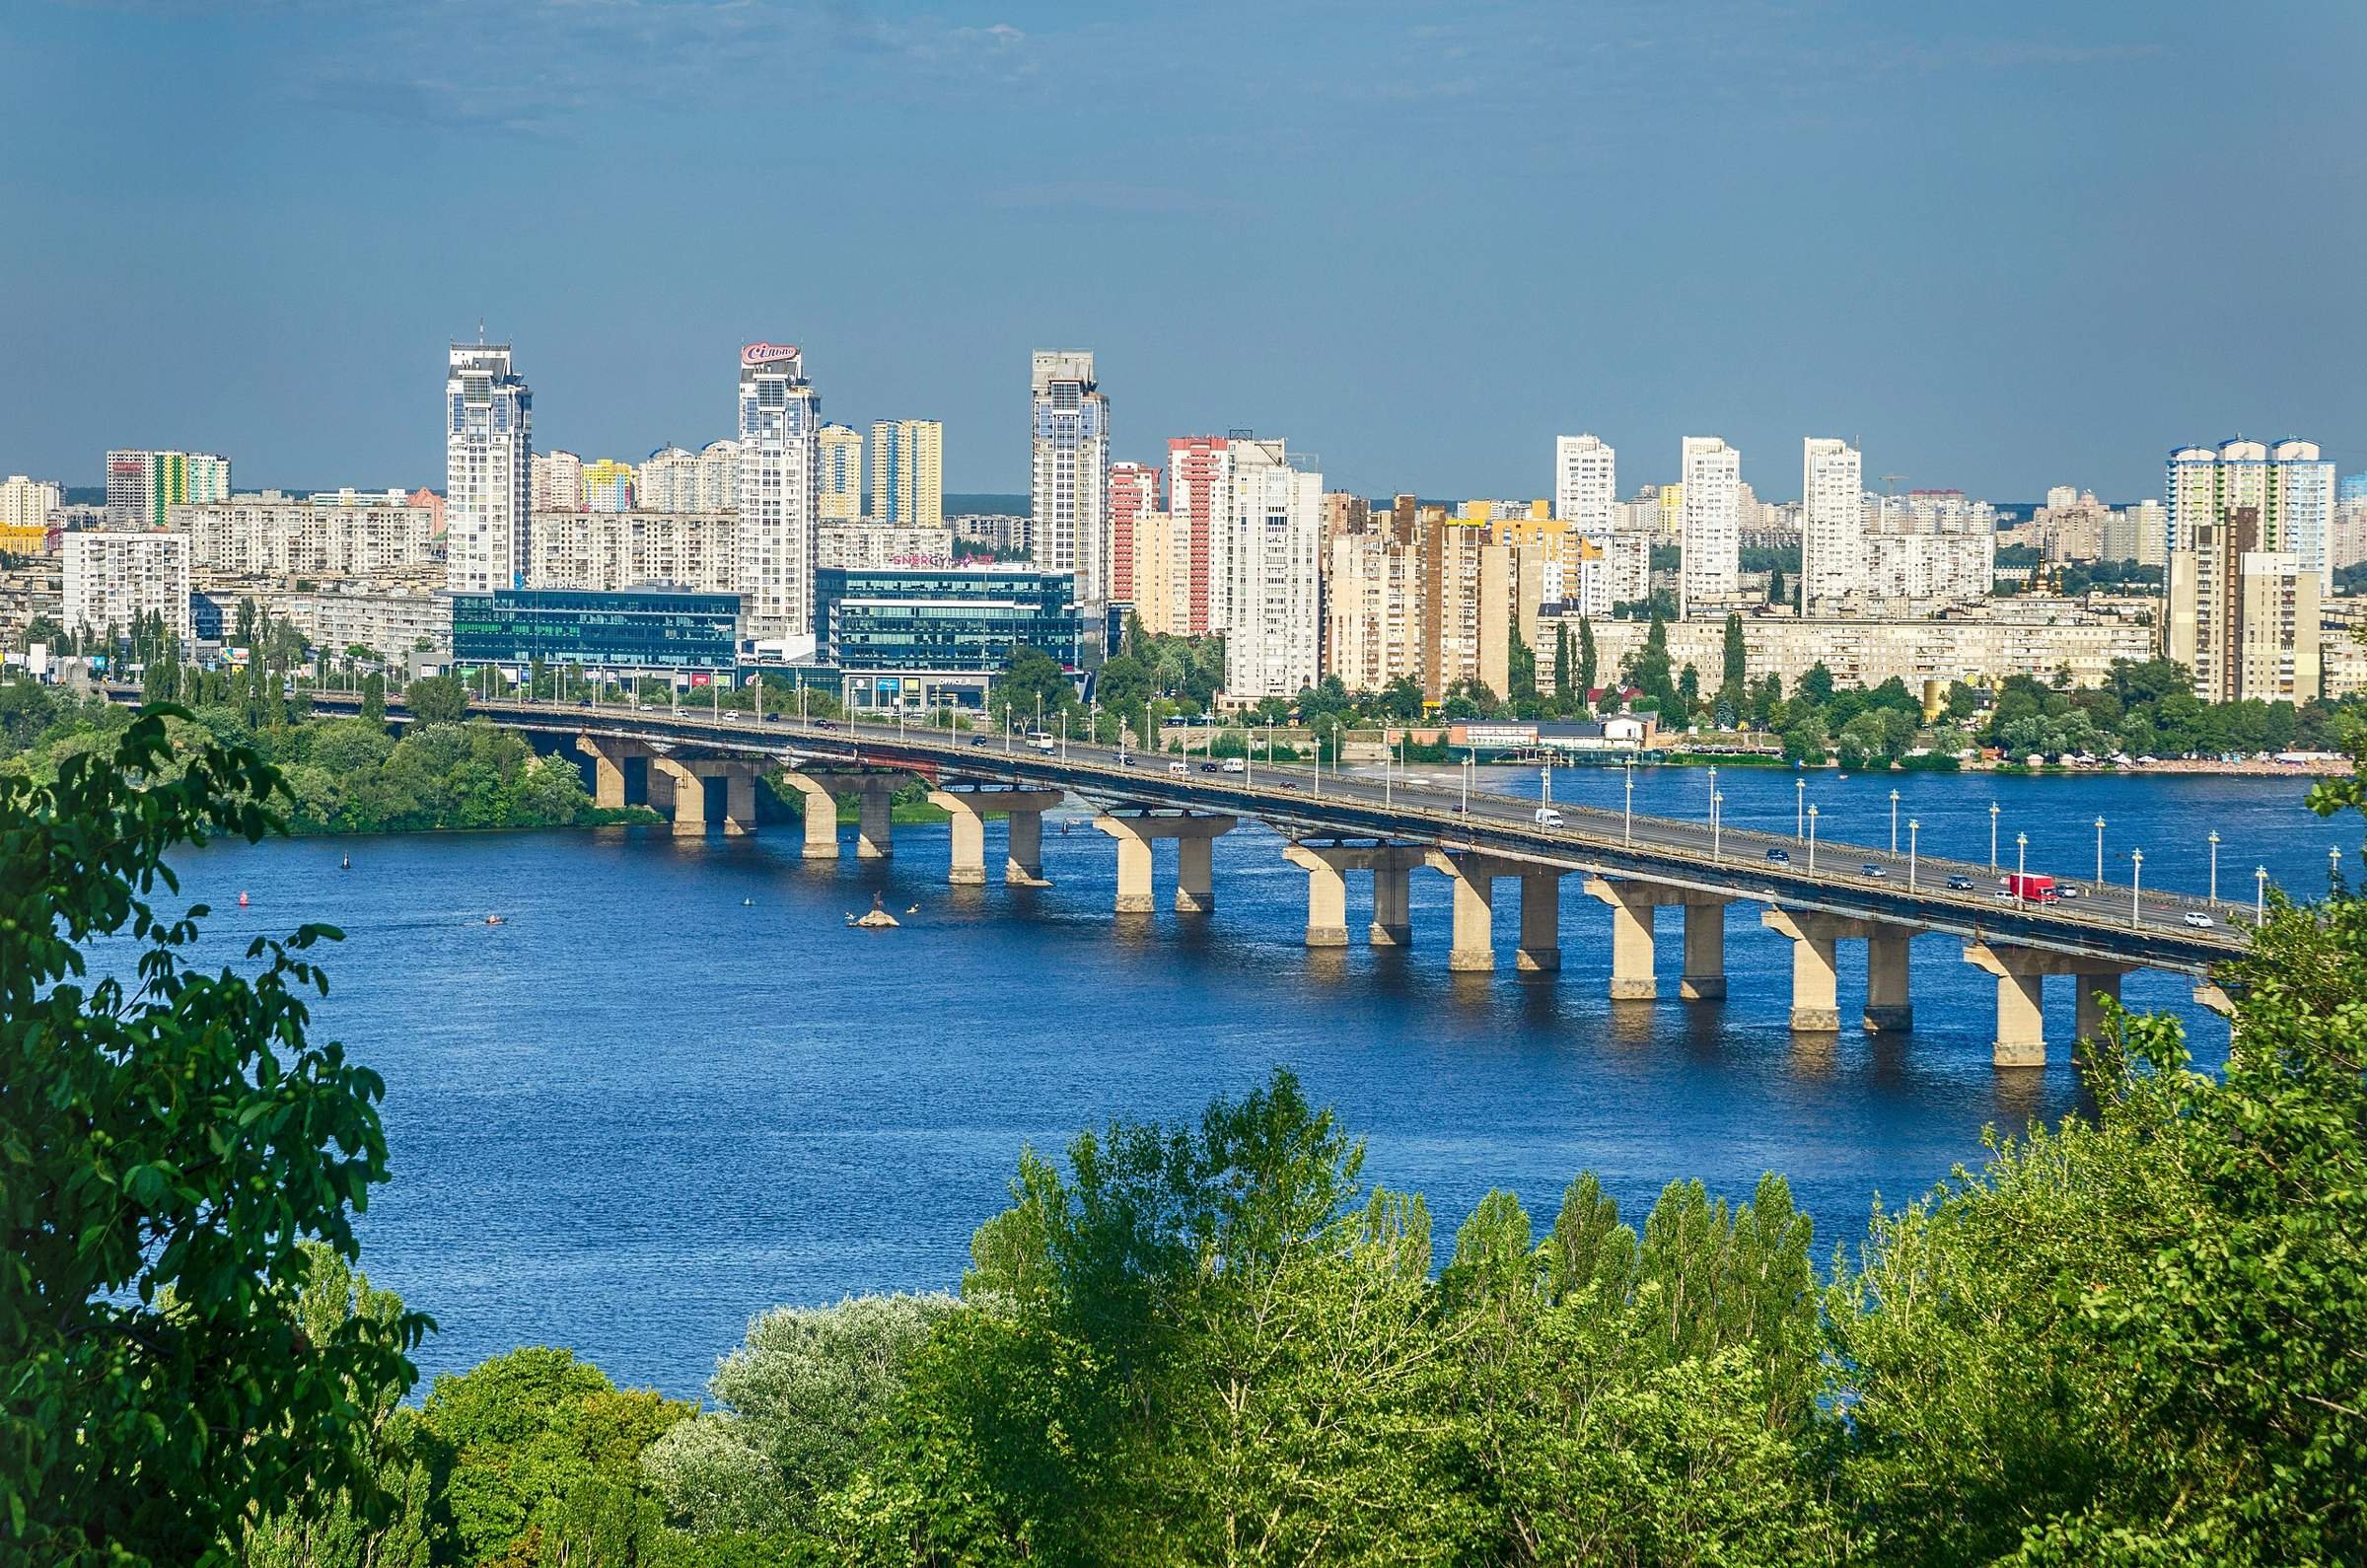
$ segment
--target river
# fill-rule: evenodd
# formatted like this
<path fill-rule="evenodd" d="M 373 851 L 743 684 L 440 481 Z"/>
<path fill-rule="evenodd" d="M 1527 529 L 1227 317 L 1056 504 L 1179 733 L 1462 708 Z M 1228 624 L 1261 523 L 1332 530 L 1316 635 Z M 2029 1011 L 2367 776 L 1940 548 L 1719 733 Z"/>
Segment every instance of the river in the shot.
<path fill-rule="evenodd" d="M 362 1224 L 367 1272 L 442 1323 L 418 1358 L 426 1373 L 453 1372 L 520 1343 L 567 1344 L 622 1382 L 690 1397 L 756 1311 L 857 1292 L 955 1288 L 974 1226 L 1001 1206 L 1022 1146 L 1057 1152 L 1078 1128 L 1113 1116 L 1181 1118 L 1287 1064 L 1370 1145 L 1367 1179 L 1429 1195 L 1442 1258 L 1468 1210 L 1492 1185 L 1516 1189 L 1542 1230 L 1576 1173 L 1594 1170 L 1636 1221 L 1664 1182 L 1687 1176 L 1740 1198 L 1766 1170 L 1785 1174 L 1818 1225 L 1818 1253 L 1861 1235 L 1871 1202 L 1903 1203 L 1980 1153 L 1983 1129 L 2076 1110 L 2069 980 L 2048 982 L 2049 1066 L 2003 1074 L 1989 1065 L 1993 984 L 1936 936 L 1914 945 L 1915 1033 L 1796 1039 L 1787 1030 L 1788 953 L 1743 905 L 1729 921 L 1730 995 L 1722 1005 L 1675 1000 L 1675 913 L 1663 914 L 1660 1003 L 1608 1003 L 1608 913 L 1568 882 L 1559 977 L 1516 979 L 1508 952 L 1517 920 L 1496 921 L 1503 968 L 1489 979 L 1446 972 L 1447 882 L 1417 875 L 1411 952 L 1305 950 L 1305 875 L 1281 861 L 1273 833 L 1247 825 L 1216 844 L 1216 913 L 1120 934 L 1112 922 L 1114 847 L 1079 813 L 1046 821 L 1044 890 L 949 890 L 944 826 L 899 827 L 892 863 L 803 863 L 795 830 L 680 843 L 660 829 L 340 838 L 215 846 L 180 857 L 186 892 L 215 906 L 202 956 L 227 962 L 251 936 L 321 919 L 344 929 L 316 1024 L 384 1075 L 393 1172 Z M 2356 860 L 2360 826 L 2301 811 L 2302 780 L 1836 775 L 1806 774 L 1824 839 L 1887 844 L 1891 788 L 1930 852 L 1984 860 L 1994 800 L 2007 869 L 2025 832 L 2031 870 L 2092 875 L 2095 817 L 2105 816 L 2108 876 L 2125 886 L 2130 847 L 2143 847 L 2145 885 L 2204 889 L 2209 829 L 2222 834 L 2221 894 L 2249 899 L 2256 863 L 2304 897 L 2325 890 L 2329 846 Z M 1727 823 L 1789 831 L 1798 800 L 1788 771 L 1721 769 Z M 2125 986 L 2130 1006 L 2181 1010 L 2206 1063 L 2224 1054 L 2226 1028 L 2193 1009 L 2180 976 L 2138 973 Z M 1707 773 L 1667 767 L 1637 773 L 1637 811 L 1704 813 Z M 1557 770 L 1554 799 L 1619 805 L 1618 770 Z M 885 934 L 845 929 L 877 889 L 905 924 Z M 1841 1008 L 1853 1023 L 1865 977 L 1845 945 Z M 1536 794 L 1535 773 L 1480 769 L 1481 783 Z M 1361 931 L 1367 889 L 1351 881 L 1350 929 Z"/>

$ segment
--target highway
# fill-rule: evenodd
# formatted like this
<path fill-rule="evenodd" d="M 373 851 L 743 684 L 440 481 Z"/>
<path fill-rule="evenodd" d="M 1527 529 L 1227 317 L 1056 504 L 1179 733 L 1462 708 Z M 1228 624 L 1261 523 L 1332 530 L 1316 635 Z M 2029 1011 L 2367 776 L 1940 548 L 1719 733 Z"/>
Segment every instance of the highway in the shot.
<path fill-rule="evenodd" d="M 1180 810 L 1260 820 L 1293 837 L 1420 843 L 1611 877 L 1627 876 L 1790 909 L 1907 924 L 1964 937 L 2201 973 L 2247 946 L 2252 906 L 2148 889 L 2132 900 L 2129 890 L 2056 879 L 2079 894 L 2048 905 L 2002 896 L 1999 874 L 1974 863 L 1803 838 L 1558 803 L 1559 825 L 1538 821 L 1538 801 L 1481 790 L 1463 791 L 1387 768 L 1380 773 L 1250 761 L 1237 773 L 1212 760 L 1059 742 L 1046 753 L 1015 736 L 983 736 L 906 726 L 740 713 L 477 700 L 470 709 L 498 723 L 541 731 L 582 732 L 725 754 L 762 755 L 787 766 L 879 768 L 913 772 L 942 781 L 1060 788 L 1106 810 Z M 350 700 L 315 694 L 317 705 L 341 709 Z"/>

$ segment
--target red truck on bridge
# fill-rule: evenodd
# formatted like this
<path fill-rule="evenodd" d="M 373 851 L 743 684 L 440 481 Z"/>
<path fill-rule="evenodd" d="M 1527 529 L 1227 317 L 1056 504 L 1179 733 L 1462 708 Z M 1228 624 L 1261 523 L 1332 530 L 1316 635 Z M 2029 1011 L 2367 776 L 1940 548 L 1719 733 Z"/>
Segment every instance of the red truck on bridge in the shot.
<path fill-rule="evenodd" d="M 2005 891 L 2019 901 L 2049 903 L 2060 901 L 2053 878 L 2046 874 L 2007 874 L 2004 880 Z"/>

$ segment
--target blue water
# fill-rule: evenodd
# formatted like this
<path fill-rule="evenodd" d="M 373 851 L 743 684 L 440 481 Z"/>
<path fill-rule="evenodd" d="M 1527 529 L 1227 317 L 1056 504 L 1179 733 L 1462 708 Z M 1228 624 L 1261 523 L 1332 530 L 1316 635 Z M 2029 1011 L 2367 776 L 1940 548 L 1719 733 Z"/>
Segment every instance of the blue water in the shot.
<path fill-rule="evenodd" d="M 1788 952 L 1742 904 L 1729 917 L 1730 997 L 1711 1006 L 1675 1000 L 1676 915 L 1662 925 L 1663 1002 L 1608 1003 L 1607 912 L 1567 883 L 1559 977 L 1515 978 L 1505 916 L 1496 977 L 1448 975 L 1446 880 L 1417 875 L 1410 953 L 1304 949 L 1305 881 L 1267 830 L 1248 825 L 1218 842 L 1215 915 L 1120 931 L 1111 917 L 1114 847 L 1079 814 L 1045 829 L 1046 890 L 947 889 L 944 827 L 899 827 L 893 863 L 803 863 L 794 831 L 682 843 L 655 830 L 406 836 L 218 846 L 183 857 L 186 892 L 216 907 L 205 956 L 229 961 L 251 935 L 322 919 L 345 929 L 317 1022 L 385 1075 L 394 1175 L 363 1223 L 366 1268 L 442 1322 L 420 1358 L 428 1373 L 458 1370 L 521 1342 L 568 1344 L 624 1382 L 691 1396 L 754 1312 L 856 1292 L 956 1286 L 973 1227 L 1000 1207 L 1022 1146 L 1057 1151 L 1078 1128 L 1113 1115 L 1180 1118 L 1288 1063 L 1369 1142 L 1368 1178 L 1429 1194 L 1442 1254 L 1469 1208 L 1492 1185 L 1517 1189 L 1542 1228 L 1576 1172 L 1594 1170 L 1636 1216 L 1666 1180 L 1690 1176 L 1739 1197 L 1766 1171 L 1783 1172 L 1819 1224 L 1819 1249 L 1861 1233 L 1872 1200 L 1905 1201 L 1979 1153 L 1982 1128 L 2070 1113 L 2082 1101 L 2065 1046 L 2043 1071 L 2000 1073 L 1989 1064 L 1993 988 L 1943 937 L 1914 945 L 1915 1033 L 1796 1039 L 1787 1030 Z M 2031 869 L 2093 873 L 2093 818 L 2105 815 L 2112 876 L 2142 845 L 2148 886 L 2203 888 L 2207 829 L 2223 834 L 2222 892 L 2248 898 L 2256 863 L 2304 895 L 2324 890 L 2328 846 L 2357 852 L 2357 820 L 2322 821 L 2299 810 L 2299 781 L 1870 777 L 1846 780 L 1810 774 L 1825 838 L 1887 842 L 1890 787 L 1929 852 L 1986 859 L 1989 801 L 2000 802 L 2004 843 L 2028 831 Z M 1721 769 L 1729 823 L 1789 829 L 1791 774 Z M 2183 977 L 2137 974 L 2126 1000 L 2188 1013 L 2206 1060 L 2224 1053 L 2225 1027 L 2192 1011 Z M 1637 810 L 1705 810 L 1705 772 L 1639 772 Z M 1618 804 L 1617 770 L 1555 772 L 1554 798 Z M 845 929 L 877 888 L 893 910 L 922 906 L 893 933 Z M 2050 1039 L 2071 1035 L 2071 982 L 2052 981 Z M 1862 999 L 1863 965 L 1843 947 L 1842 1017 Z M 1351 879 L 1350 929 L 1361 931 L 1370 891 Z M 1493 780 L 1534 793 L 1534 773 Z"/>

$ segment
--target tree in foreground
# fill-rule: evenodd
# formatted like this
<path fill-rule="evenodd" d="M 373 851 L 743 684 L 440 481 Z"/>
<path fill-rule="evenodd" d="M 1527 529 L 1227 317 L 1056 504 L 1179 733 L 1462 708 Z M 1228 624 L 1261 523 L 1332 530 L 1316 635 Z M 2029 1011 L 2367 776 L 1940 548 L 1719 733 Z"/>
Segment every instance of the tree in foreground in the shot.
<path fill-rule="evenodd" d="M 309 1036 L 306 992 L 326 992 L 308 951 L 337 933 L 308 924 L 283 941 L 258 938 L 247 954 L 254 974 L 201 973 L 182 962 L 205 908 L 161 915 L 150 899 L 178 888 L 166 853 L 224 833 L 254 840 L 276 829 L 277 776 L 251 750 L 209 743 L 173 758 L 163 710 L 142 713 L 107 756 L 70 757 L 50 783 L 0 774 L 0 1215 L 8 1240 L 0 1280 L 0 1555 L 53 1562 L 207 1563 L 227 1560 L 246 1522 L 277 1512 L 307 1493 L 346 1493 L 366 1513 L 386 1508 L 353 1439 L 372 1420 L 354 1390 L 409 1387 L 408 1353 L 428 1325 L 417 1314 L 354 1315 L 309 1328 L 296 1308 L 312 1267 L 305 1242 L 355 1257 L 352 1219 L 387 1173 L 378 1077 Z M 136 976 L 87 980 L 85 950 L 100 943 L 136 962 Z"/>

